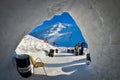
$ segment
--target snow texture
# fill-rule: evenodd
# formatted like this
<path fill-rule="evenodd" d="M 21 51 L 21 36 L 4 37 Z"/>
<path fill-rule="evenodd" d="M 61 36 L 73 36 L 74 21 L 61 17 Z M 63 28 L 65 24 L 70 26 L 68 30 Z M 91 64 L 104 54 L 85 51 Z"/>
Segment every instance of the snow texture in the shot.
<path fill-rule="evenodd" d="M 22 40 L 16 49 L 16 52 L 18 55 L 23 54 L 27 54 L 32 55 L 34 59 L 40 58 L 41 60 L 45 65 L 44 68 L 45 66 L 45 71 L 44 71 L 43 67 L 35 68 L 34 69 L 34 75 L 31 76 L 26 79 L 29 80 L 39 80 L 37 79 L 44 80 L 73 80 L 77 77 L 78 79 L 75 80 L 82 79 L 81 80 L 85 79 L 85 80 L 89 78 L 90 80 L 94 79 L 94 72 L 92 68 L 91 68 L 87 65 L 86 64 L 86 57 L 85 55 L 79 56 L 75 56 L 75 53 L 67 53 L 67 49 L 72 49 L 75 47 L 56 47 L 51 45 L 43 40 L 41 40 L 30 35 L 26 35 Z M 15 74 L 11 74 L 11 75 L 14 80 L 16 78 L 18 80 L 23 80 L 25 79 L 21 77 L 16 70 L 18 69 L 14 69 L 13 72 Z M 54 57 L 49 57 L 48 54 L 50 49 L 58 49 L 58 53 L 54 53 Z M 16 67 L 16 64 L 14 63 L 15 64 L 11 66 L 13 67 Z M 33 67 L 31 63 L 31 70 L 32 68 L 33 70 L 32 66 Z M 15 62 L 15 61 L 14 59 L 13 62 Z M 10 72 L 11 73 L 11 69 Z M 46 73 L 44 72 L 46 71 Z M 91 77 L 92 75 L 93 77 Z M 88 77 L 85 77 L 86 76 Z"/>

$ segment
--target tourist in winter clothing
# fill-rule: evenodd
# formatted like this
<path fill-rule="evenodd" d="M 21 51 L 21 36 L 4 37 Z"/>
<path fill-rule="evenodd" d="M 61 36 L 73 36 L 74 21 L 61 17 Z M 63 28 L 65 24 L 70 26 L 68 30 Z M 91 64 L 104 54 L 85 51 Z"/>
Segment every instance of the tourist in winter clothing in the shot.
<path fill-rule="evenodd" d="M 83 42 L 80 44 L 79 55 L 83 55 L 84 43 Z"/>
<path fill-rule="evenodd" d="M 75 55 L 78 56 L 78 48 L 79 48 L 77 43 L 75 46 Z"/>
<path fill-rule="evenodd" d="M 91 61 L 90 53 L 88 48 L 84 48 L 84 52 L 86 56 L 86 61 L 87 59 L 86 64 L 89 65 Z"/>

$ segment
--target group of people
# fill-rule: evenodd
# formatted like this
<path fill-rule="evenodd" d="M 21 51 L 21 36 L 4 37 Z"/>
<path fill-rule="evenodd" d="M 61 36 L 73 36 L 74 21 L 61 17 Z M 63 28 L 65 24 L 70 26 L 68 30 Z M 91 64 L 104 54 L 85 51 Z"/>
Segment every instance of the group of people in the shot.
<path fill-rule="evenodd" d="M 91 61 L 90 53 L 88 48 L 89 47 L 85 45 L 88 45 L 84 42 L 80 42 L 82 43 L 77 43 L 75 46 L 75 54 L 76 56 L 85 54 L 86 56 L 86 58 L 87 62 L 85 62 L 89 65 Z"/>
<path fill-rule="evenodd" d="M 84 45 L 83 43 L 77 43 L 75 46 L 75 54 L 76 56 L 81 55 L 83 55 Z"/>

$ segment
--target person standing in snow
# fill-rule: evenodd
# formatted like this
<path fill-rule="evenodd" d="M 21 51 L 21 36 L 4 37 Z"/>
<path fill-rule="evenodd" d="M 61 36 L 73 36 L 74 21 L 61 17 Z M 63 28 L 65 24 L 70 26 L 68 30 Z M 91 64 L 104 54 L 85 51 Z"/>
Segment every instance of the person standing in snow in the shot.
<path fill-rule="evenodd" d="M 88 48 L 86 48 L 85 47 L 84 52 L 86 55 L 86 61 L 87 59 L 86 64 L 89 65 L 91 61 L 90 53 Z"/>
<path fill-rule="evenodd" d="M 79 55 L 83 55 L 84 43 L 83 42 L 80 44 Z"/>
<path fill-rule="evenodd" d="M 77 43 L 75 46 L 75 55 L 78 56 L 78 48 L 79 48 Z"/>

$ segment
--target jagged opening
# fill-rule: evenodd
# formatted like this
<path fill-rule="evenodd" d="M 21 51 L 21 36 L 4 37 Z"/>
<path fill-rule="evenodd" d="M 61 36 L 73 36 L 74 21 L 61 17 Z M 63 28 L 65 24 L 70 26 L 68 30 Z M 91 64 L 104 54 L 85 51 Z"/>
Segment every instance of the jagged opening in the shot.
<path fill-rule="evenodd" d="M 60 15 L 55 15 L 52 19 L 42 22 L 44 23 L 40 25 L 31 32 L 30 31 L 30 35 L 35 37 L 39 39 L 46 40 L 51 44 L 55 44 L 56 42 L 56 46 L 69 47 L 73 47 L 78 43 L 84 42 L 86 44 L 85 47 L 87 47 L 87 43 L 83 36 L 79 26 L 77 25 L 75 21 L 72 17 L 68 12 L 64 12 Z"/>
<path fill-rule="evenodd" d="M 41 25 L 38 26 L 29 33 L 29 36 L 32 36 L 38 39 L 43 40 L 51 45 L 59 47 L 75 47 L 75 45 L 79 43 L 83 43 L 84 44 L 84 48 L 88 48 L 88 45 L 84 37 L 83 36 L 79 26 L 77 25 L 75 21 L 72 17 L 68 12 L 64 12 L 60 15 L 56 15 L 52 18 L 49 20 L 44 21 Z M 31 41 L 27 41 L 30 42 L 31 44 Z M 22 42 L 21 44 L 23 44 Z M 34 45 L 36 45 L 35 43 Z"/>

